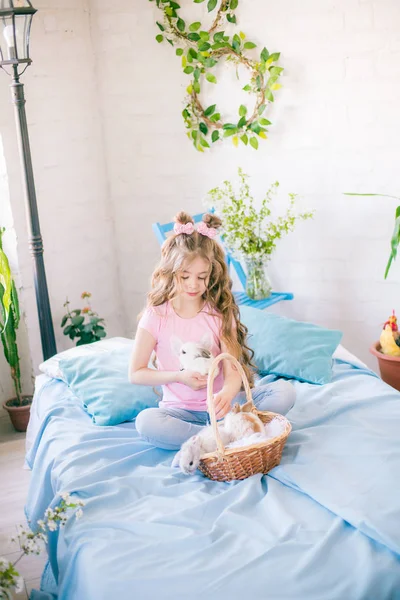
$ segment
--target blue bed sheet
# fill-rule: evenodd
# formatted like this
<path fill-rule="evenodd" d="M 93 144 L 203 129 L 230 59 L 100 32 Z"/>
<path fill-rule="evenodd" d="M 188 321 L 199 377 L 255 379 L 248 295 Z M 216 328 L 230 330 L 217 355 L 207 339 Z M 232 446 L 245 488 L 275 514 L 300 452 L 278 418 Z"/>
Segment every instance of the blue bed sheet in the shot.
<path fill-rule="evenodd" d="M 26 509 L 28 518 L 35 522 L 49 505 L 57 505 L 60 491 L 74 492 L 87 502 L 82 520 L 71 519 L 63 531 L 49 535 L 49 554 L 51 569 L 46 571 L 42 592 L 33 592 L 31 599 L 88 600 L 129 599 L 148 600 L 244 599 L 261 600 L 400 600 L 400 505 L 398 489 L 400 470 L 400 394 L 384 384 L 371 372 L 336 359 L 332 383 L 322 387 L 296 382 L 297 403 L 288 416 L 293 426 L 280 466 L 266 476 L 254 476 L 242 482 L 214 483 L 197 474 L 189 478 L 170 467 L 173 453 L 153 448 L 138 437 L 133 422 L 113 427 L 96 427 L 62 381 L 51 380 L 40 390 L 43 420 L 28 460 L 34 470 Z M 51 586 L 52 574 L 57 584 Z"/>

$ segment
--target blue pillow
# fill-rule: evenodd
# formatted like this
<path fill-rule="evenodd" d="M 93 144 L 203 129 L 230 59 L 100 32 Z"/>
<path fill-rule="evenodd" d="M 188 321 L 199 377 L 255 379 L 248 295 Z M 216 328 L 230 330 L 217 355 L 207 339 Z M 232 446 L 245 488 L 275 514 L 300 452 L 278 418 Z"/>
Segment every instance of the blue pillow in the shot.
<path fill-rule="evenodd" d="M 332 377 L 332 356 L 342 338 L 342 332 L 328 329 L 309 323 L 294 320 L 246 306 L 239 306 L 241 322 L 249 329 L 249 337 L 248 344 L 255 353 L 253 362 L 262 376 L 270 373 L 287 378 L 315 384 L 325 384 L 330 382 Z"/>
<path fill-rule="evenodd" d="M 103 426 L 114 425 L 133 420 L 141 410 L 150 407 L 156 407 L 160 399 L 151 386 L 143 386 L 130 383 L 128 377 L 128 367 L 133 345 L 125 345 L 119 349 L 104 353 L 67 358 L 60 361 L 60 369 L 66 382 L 74 394 L 82 401 L 84 408 L 92 418 L 94 424 Z M 159 387 L 157 392 L 161 393 Z"/>

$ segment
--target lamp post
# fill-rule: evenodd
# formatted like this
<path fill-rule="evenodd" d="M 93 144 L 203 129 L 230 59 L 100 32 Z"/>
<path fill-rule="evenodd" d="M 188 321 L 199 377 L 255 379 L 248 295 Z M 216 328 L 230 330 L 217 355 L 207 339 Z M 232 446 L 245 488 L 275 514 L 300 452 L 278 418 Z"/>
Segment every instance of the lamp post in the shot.
<path fill-rule="evenodd" d="M 14 106 L 23 178 L 31 254 L 33 258 L 34 280 L 43 355 L 45 360 L 56 353 L 56 346 L 43 258 L 43 248 L 36 197 L 25 108 L 24 86 L 20 81 L 20 76 L 32 62 L 29 56 L 29 43 L 31 22 L 36 11 L 29 0 L 0 0 L 0 65 L 11 77 L 10 87 Z"/>

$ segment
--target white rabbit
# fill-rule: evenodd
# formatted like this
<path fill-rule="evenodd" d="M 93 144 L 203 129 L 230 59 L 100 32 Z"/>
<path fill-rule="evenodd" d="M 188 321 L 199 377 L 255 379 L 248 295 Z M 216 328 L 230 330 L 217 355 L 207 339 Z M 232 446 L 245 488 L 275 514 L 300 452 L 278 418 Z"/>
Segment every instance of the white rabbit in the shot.
<path fill-rule="evenodd" d="M 215 358 L 211 350 L 212 346 L 212 341 L 211 334 L 206 333 L 200 341 L 199 343 L 193 342 L 187 342 L 183 343 L 180 339 L 175 336 L 171 339 L 171 345 L 173 350 L 178 356 L 182 370 L 189 370 L 197 372 L 203 375 L 207 375 L 209 371 L 212 362 Z"/>
<path fill-rule="evenodd" d="M 226 416 L 224 420 L 224 428 L 227 433 L 232 439 L 231 441 L 237 441 L 250 436 L 256 433 L 265 433 L 265 428 L 263 423 L 261 420 L 252 410 L 253 405 L 251 401 L 249 401 L 241 406 L 237 403 L 233 406 L 230 412 Z"/>
<path fill-rule="evenodd" d="M 256 434 L 261 434 L 265 437 L 265 430 L 264 425 L 257 415 L 252 412 L 252 403 L 248 402 L 242 406 L 235 404 L 232 409 L 226 416 L 223 422 L 218 424 L 219 433 L 224 446 Z M 214 452 L 217 447 L 212 427 L 208 425 L 196 435 L 191 437 L 184 443 L 172 462 L 172 466 L 179 466 L 182 472 L 186 474 L 191 474 L 198 468 L 201 457 L 208 452 Z"/>
<path fill-rule="evenodd" d="M 198 435 L 193 436 L 182 445 L 181 449 L 176 455 L 172 463 L 172 466 L 178 466 L 183 473 L 190 474 L 194 472 L 198 467 L 202 456 L 207 453 L 215 451 L 217 447 L 212 427 L 208 426 L 202 429 Z M 222 425 L 218 425 L 219 432 L 223 443 L 226 445 L 233 441 Z"/>

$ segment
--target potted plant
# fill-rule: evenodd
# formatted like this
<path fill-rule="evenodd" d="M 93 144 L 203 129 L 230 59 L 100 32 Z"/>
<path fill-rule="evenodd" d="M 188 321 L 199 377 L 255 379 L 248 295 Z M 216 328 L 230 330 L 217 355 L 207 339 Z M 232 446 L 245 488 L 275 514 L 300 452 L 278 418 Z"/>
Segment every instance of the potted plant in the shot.
<path fill-rule="evenodd" d="M 248 176 L 239 168 L 238 173 L 240 182 L 239 187 L 235 190 L 231 182 L 225 181 L 222 186 L 213 189 L 209 191 L 205 201 L 206 206 L 211 207 L 222 220 L 223 240 L 230 252 L 239 259 L 244 261 L 247 273 L 246 292 L 249 297 L 256 300 L 264 299 L 270 296 L 272 289 L 267 273 L 267 265 L 279 239 L 284 235 L 293 230 L 297 221 L 313 218 L 314 211 L 297 214 L 294 209 L 297 195 L 293 193 L 289 194 L 289 205 L 286 211 L 285 215 L 272 219 L 270 206 L 280 184 L 276 181 L 267 191 L 258 210 L 248 184 Z"/>
<path fill-rule="evenodd" d="M 86 300 L 86 305 L 81 309 L 70 310 L 68 298 L 64 304 L 67 312 L 62 318 L 61 325 L 64 335 L 68 336 L 72 340 L 76 340 L 76 346 L 93 343 L 107 336 L 104 325 L 104 319 L 99 317 L 98 313 L 93 311 L 90 303 L 91 293 L 84 291 L 81 295 L 82 300 Z"/>
<path fill-rule="evenodd" d="M 379 341 L 374 342 L 370 348 L 370 353 L 374 355 L 378 361 L 379 369 L 382 380 L 398 390 L 400 390 L 400 339 L 397 326 L 397 319 L 393 310 L 393 316 L 386 321 Z M 394 227 L 391 240 L 391 250 L 384 274 L 384 279 L 386 279 L 394 259 L 396 259 L 398 247 L 400 243 L 400 206 L 396 206 Z M 346 193 L 346 195 L 357 196 L 379 196 L 391 198 L 400 201 L 399 197 L 384 194 L 368 193 Z"/>
<path fill-rule="evenodd" d="M 15 284 L 11 272 L 8 259 L 2 247 L 2 237 L 5 229 L 0 227 L 0 326 L 1 338 L 5 357 L 10 366 L 16 396 L 3 403 L 3 407 L 9 414 L 12 424 L 17 431 L 26 431 L 30 415 L 30 408 L 32 400 L 32 395 L 22 395 L 20 364 L 16 339 L 16 332 L 19 325 L 20 317 L 18 297 Z"/>

